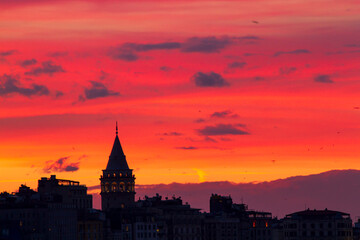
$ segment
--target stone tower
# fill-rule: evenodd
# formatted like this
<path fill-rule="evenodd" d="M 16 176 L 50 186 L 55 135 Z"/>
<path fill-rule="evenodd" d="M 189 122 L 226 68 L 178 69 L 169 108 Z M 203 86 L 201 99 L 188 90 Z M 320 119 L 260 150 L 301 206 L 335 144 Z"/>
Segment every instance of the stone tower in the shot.
<path fill-rule="evenodd" d="M 109 158 L 107 166 L 105 170 L 103 170 L 103 174 L 100 178 L 101 184 L 101 189 L 102 211 L 108 211 L 111 209 L 125 208 L 130 206 L 134 204 L 135 200 L 135 177 L 132 173 L 133 170 L 129 168 L 121 145 L 118 136 L 118 128 L 116 122 L 116 135 L 112 150 Z"/>

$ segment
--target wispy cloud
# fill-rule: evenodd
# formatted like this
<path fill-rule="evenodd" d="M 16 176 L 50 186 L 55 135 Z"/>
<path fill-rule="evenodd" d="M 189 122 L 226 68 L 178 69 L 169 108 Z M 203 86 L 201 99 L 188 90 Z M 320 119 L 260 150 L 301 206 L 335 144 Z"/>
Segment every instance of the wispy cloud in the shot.
<path fill-rule="evenodd" d="M 200 135 L 211 136 L 231 135 L 246 135 L 250 134 L 246 131 L 239 128 L 238 125 L 226 124 L 218 124 L 214 126 L 207 126 L 201 129 L 198 129 L 197 131 Z"/>
<path fill-rule="evenodd" d="M 229 63 L 227 67 L 232 69 L 237 68 L 244 68 L 244 66 L 248 63 L 244 62 L 240 62 L 234 61 L 236 62 Z"/>
<path fill-rule="evenodd" d="M 4 57 L 12 55 L 18 51 L 15 50 L 7 50 L 9 51 L 4 51 L 0 52 L 0 57 Z"/>
<path fill-rule="evenodd" d="M 210 115 L 210 117 L 215 118 L 237 118 L 238 116 L 238 114 L 234 114 L 233 112 L 229 110 L 224 110 L 226 111 L 214 112 L 214 113 Z"/>
<path fill-rule="evenodd" d="M 91 87 L 87 88 L 84 89 L 84 97 L 82 94 L 79 98 L 79 100 L 83 100 L 88 99 L 88 100 L 92 99 L 101 98 L 112 96 L 120 96 L 120 93 L 118 92 L 112 91 L 107 88 L 103 83 L 95 81 L 90 81 L 91 85 Z"/>
<path fill-rule="evenodd" d="M 167 66 L 162 66 L 161 65 L 160 70 L 165 72 L 169 72 L 173 69 Z"/>
<path fill-rule="evenodd" d="M 45 61 L 47 62 L 43 62 L 41 67 L 37 67 L 25 73 L 27 75 L 40 76 L 38 75 L 46 74 L 51 76 L 55 73 L 59 73 L 64 72 L 66 71 L 60 65 L 56 65 L 51 61 Z"/>
<path fill-rule="evenodd" d="M 164 132 L 166 133 L 162 133 L 161 135 L 166 136 L 180 136 L 184 134 L 177 132 Z"/>
<path fill-rule="evenodd" d="M 25 67 L 27 67 L 33 65 L 37 63 L 37 60 L 35 59 L 28 59 L 20 62 L 20 66 Z"/>
<path fill-rule="evenodd" d="M 330 75 L 318 75 L 314 77 L 314 81 L 316 82 L 323 83 L 334 83 L 334 81 L 332 80 Z"/>
<path fill-rule="evenodd" d="M 217 53 L 219 52 L 230 44 L 232 43 L 233 39 L 232 39 L 228 37 L 223 37 L 217 38 L 219 37 L 210 36 L 212 37 L 193 37 L 188 39 L 182 44 L 181 49 L 182 52 L 189 52 L 210 53 Z"/>
<path fill-rule="evenodd" d="M 219 74 L 214 72 L 205 73 L 201 72 L 198 72 L 192 76 L 191 80 L 194 81 L 196 86 L 201 87 L 223 87 L 231 85 Z"/>
<path fill-rule="evenodd" d="M 199 148 L 192 146 L 184 146 L 182 147 L 176 147 L 176 149 L 187 150 L 195 150 Z"/>
<path fill-rule="evenodd" d="M 35 95 L 41 96 L 42 95 L 49 95 L 50 92 L 46 86 L 37 84 L 33 84 L 32 83 L 30 87 L 25 87 L 21 85 L 21 84 L 16 77 L 9 75 L 4 74 L 4 75 L 0 77 L 0 96 L 5 96 L 13 94 L 17 94 L 22 95 L 28 97 Z"/>
<path fill-rule="evenodd" d="M 279 73 L 282 75 L 288 75 L 293 73 L 297 71 L 297 68 L 295 67 L 289 67 L 286 66 L 279 68 Z"/>
<path fill-rule="evenodd" d="M 178 50 L 184 53 L 202 53 L 206 54 L 213 53 L 218 53 L 230 45 L 236 42 L 240 42 L 246 40 L 259 40 L 260 38 L 256 36 L 231 37 L 227 36 L 223 36 L 219 37 L 215 36 L 209 36 L 207 37 L 193 37 L 189 38 L 182 42 L 178 41 L 172 41 L 156 43 L 134 43 L 130 42 L 122 44 L 116 47 L 111 48 L 107 55 L 115 59 L 122 60 L 130 62 L 138 60 L 140 58 L 139 53 L 144 52 L 160 50 Z"/>
<path fill-rule="evenodd" d="M 289 51 L 279 51 L 275 53 L 274 54 L 273 56 L 275 57 L 283 55 L 294 55 L 307 54 L 312 53 L 308 50 L 306 49 L 295 49 L 297 50 Z"/>
<path fill-rule="evenodd" d="M 71 172 L 78 171 L 80 162 L 75 162 L 71 163 L 67 161 L 71 158 L 68 155 L 67 157 L 63 157 L 58 159 L 59 160 L 51 160 L 46 162 L 44 167 L 43 170 L 45 173 L 58 172 Z"/>

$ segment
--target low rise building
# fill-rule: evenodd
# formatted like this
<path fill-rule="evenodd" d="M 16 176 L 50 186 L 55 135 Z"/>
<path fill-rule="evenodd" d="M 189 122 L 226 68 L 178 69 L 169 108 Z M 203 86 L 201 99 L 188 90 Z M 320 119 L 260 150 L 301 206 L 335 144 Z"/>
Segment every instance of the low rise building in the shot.
<path fill-rule="evenodd" d="M 329 210 L 328 209 L 322 210 L 312 210 L 308 209 L 304 211 L 301 211 L 286 215 L 283 221 L 283 225 L 284 237 L 285 240 L 334 240 L 352 240 L 353 236 L 352 221 L 349 214 L 341 212 Z"/>
<path fill-rule="evenodd" d="M 84 209 L 92 209 L 92 195 L 87 195 L 87 187 L 84 185 L 80 185 L 79 181 L 74 181 L 61 179 L 57 179 L 55 174 L 50 176 L 52 177 L 48 178 L 44 177 L 38 180 L 38 193 L 40 194 L 41 200 L 47 202 L 55 204 L 60 204 L 64 207 L 65 206 L 69 208 Z"/>

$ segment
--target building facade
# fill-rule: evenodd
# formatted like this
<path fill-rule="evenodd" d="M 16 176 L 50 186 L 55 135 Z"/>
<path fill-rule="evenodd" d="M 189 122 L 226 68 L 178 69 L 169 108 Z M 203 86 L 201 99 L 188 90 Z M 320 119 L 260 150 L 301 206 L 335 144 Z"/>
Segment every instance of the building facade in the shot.
<path fill-rule="evenodd" d="M 349 240 L 353 239 L 352 221 L 349 214 L 341 212 L 328 210 L 329 209 L 321 210 L 314 210 L 306 209 L 308 210 L 293 213 L 286 215 L 283 221 L 284 239 L 287 240 Z"/>
<path fill-rule="evenodd" d="M 38 182 L 38 192 L 40 195 L 42 201 L 54 203 L 54 204 L 59 203 L 64 207 L 66 204 L 66 207 L 80 209 L 92 209 L 92 195 L 87 195 L 87 188 L 85 185 L 81 185 L 78 181 L 67 180 L 61 179 L 57 179 L 55 175 L 51 175 L 50 178 L 42 177 Z"/>

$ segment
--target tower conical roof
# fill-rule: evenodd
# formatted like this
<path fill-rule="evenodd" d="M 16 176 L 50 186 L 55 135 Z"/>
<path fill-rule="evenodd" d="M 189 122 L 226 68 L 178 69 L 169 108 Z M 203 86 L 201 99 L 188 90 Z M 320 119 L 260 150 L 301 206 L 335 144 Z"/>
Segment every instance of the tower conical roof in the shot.
<path fill-rule="evenodd" d="M 128 170 L 129 168 L 127 163 L 125 154 L 124 153 L 118 137 L 117 126 L 116 124 L 116 135 L 111 153 L 109 157 L 109 160 L 107 165 L 106 170 Z"/>

